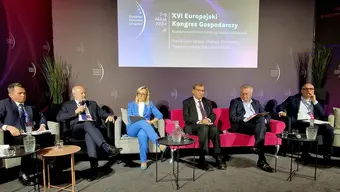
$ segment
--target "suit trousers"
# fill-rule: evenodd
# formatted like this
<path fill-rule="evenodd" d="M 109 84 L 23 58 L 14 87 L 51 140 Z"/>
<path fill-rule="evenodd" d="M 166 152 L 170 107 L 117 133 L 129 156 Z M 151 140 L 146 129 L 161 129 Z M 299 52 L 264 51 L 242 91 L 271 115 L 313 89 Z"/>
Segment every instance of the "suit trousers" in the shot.
<path fill-rule="evenodd" d="M 99 129 L 100 128 L 97 128 L 93 122 L 78 122 L 77 124 L 73 125 L 72 132 L 72 137 L 75 138 L 76 138 L 80 136 L 79 134 L 83 134 L 85 131 L 85 141 L 87 148 L 88 155 L 90 158 L 94 158 L 97 159 L 97 148 L 101 147 L 103 143 L 107 143 L 106 142 L 102 134 Z"/>
<path fill-rule="evenodd" d="M 209 153 L 209 140 L 211 140 L 214 146 L 214 151 L 215 155 L 217 155 L 221 153 L 220 141 L 220 137 L 218 128 L 214 125 L 196 124 L 192 124 L 190 125 L 186 125 L 184 131 L 189 134 L 198 135 L 199 139 L 199 146 L 202 152 L 201 155 L 202 156 Z"/>
<path fill-rule="evenodd" d="M 156 143 L 156 142 L 159 137 L 155 130 L 154 130 L 153 126 L 149 124 L 146 120 L 142 120 L 135 122 L 129 126 L 128 125 L 127 132 L 128 136 L 135 137 L 139 138 L 138 139 L 140 151 L 140 160 L 141 162 L 145 162 L 147 161 L 148 143 L 149 138 L 155 145 Z"/>
<path fill-rule="evenodd" d="M 335 130 L 328 124 L 323 124 L 321 125 L 314 125 L 318 130 L 318 135 L 322 135 L 323 139 L 322 138 L 323 144 L 323 151 L 325 155 L 332 154 L 333 152 L 334 131 Z M 304 134 L 305 134 L 306 128 L 310 126 L 309 122 L 299 121 L 299 120 L 292 123 L 292 129 L 296 129 L 299 130 L 299 133 Z M 310 148 L 310 144 L 308 142 L 304 142 L 303 151 L 303 152 L 305 156 L 308 152 Z"/>
<path fill-rule="evenodd" d="M 263 117 L 254 117 L 254 118 L 247 122 L 243 122 L 238 124 L 232 124 L 231 129 L 228 131 L 249 135 L 254 135 L 255 139 L 255 145 L 254 145 L 259 151 L 259 156 L 260 158 L 264 158 L 264 148 L 265 136 L 267 131 L 267 127 L 265 122 L 265 118 Z"/>

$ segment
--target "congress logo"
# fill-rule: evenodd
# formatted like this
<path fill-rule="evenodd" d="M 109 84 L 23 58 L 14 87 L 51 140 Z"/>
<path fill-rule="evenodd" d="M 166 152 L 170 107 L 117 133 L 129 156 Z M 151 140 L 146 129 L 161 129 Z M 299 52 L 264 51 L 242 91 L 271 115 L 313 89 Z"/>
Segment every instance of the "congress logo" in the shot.
<path fill-rule="evenodd" d="M 237 93 L 235 88 L 234 87 L 230 93 L 230 97 L 232 98 L 236 98 L 237 97 Z"/>
<path fill-rule="evenodd" d="M 172 100 L 176 100 L 178 95 L 177 89 L 173 88 L 173 90 L 170 94 L 170 96 L 174 99 Z"/>
<path fill-rule="evenodd" d="M 50 51 L 50 46 L 48 42 L 49 41 L 45 41 L 45 44 L 43 46 L 43 50 L 45 50 L 48 54 Z"/>
<path fill-rule="evenodd" d="M 257 92 L 256 96 L 260 98 L 262 98 L 264 96 L 264 92 L 262 88 Z"/>
<path fill-rule="evenodd" d="M 76 46 L 76 51 L 80 53 L 80 55 L 84 55 L 83 54 L 85 50 L 85 47 L 84 46 L 81 42 L 80 44 L 77 48 Z"/>
<path fill-rule="evenodd" d="M 12 33 L 9 33 L 9 37 L 7 39 L 6 37 L 6 42 L 10 47 L 12 49 L 15 47 L 16 43 L 16 41 Z"/>
<path fill-rule="evenodd" d="M 116 100 L 118 96 L 118 90 L 115 88 L 113 88 L 110 92 L 110 96 L 114 99 L 112 100 Z"/>
<path fill-rule="evenodd" d="M 289 88 L 288 90 L 284 92 L 284 95 L 287 97 L 291 96 L 291 89 Z"/>
<path fill-rule="evenodd" d="M 30 73 L 32 73 L 32 78 L 34 78 L 36 74 L 36 67 L 34 63 L 32 62 L 31 61 L 31 66 L 28 67 L 29 74 Z"/>
<path fill-rule="evenodd" d="M 129 30 L 132 30 L 133 32 L 133 37 L 134 39 L 138 39 L 141 36 L 145 29 L 146 25 L 146 15 L 143 8 L 140 4 L 140 3 L 136 1 L 134 5 L 130 5 L 134 7 L 128 16 L 128 24 Z"/>
<path fill-rule="evenodd" d="M 280 68 L 278 64 L 276 64 L 276 68 L 270 71 L 270 75 L 271 77 L 275 77 L 276 78 L 275 83 L 279 80 L 280 76 Z"/>
<path fill-rule="evenodd" d="M 102 80 L 104 76 L 104 70 L 103 66 L 100 61 L 97 61 L 98 68 L 94 68 L 93 70 L 93 74 L 94 76 L 98 76 L 100 77 L 98 81 L 99 84 Z"/>

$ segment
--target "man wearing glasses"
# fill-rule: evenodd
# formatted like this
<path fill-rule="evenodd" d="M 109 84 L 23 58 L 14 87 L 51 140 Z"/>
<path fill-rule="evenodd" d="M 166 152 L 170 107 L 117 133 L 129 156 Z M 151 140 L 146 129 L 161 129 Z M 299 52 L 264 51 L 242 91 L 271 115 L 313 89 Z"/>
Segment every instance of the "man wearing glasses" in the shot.
<path fill-rule="evenodd" d="M 183 116 L 185 123 L 185 127 L 184 129 L 187 134 L 191 134 L 198 135 L 199 139 L 199 147 L 201 151 L 199 161 L 199 167 L 205 170 L 211 171 L 212 167 L 205 162 L 205 155 L 208 155 L 209 149 L 209 140 L 211 140 L 214 146 L 214 153 L 213 155 L 216 160 L 216 164 L 218 169 L 226 169 L 226 165 L 222 162 L 222 158 L 220 155 L 221 152 L 219 130 L 214 124 L 216 117 L 213 111 L 211 101 L 205 98 L 204 97 L 204 85 L 199 83 L 194 85 L 192 90 L 193 96 L 183 101 Z"/>
<path fill-rule="evenodd" d="M 300 133 L 305 133 L 306 128 L 310 126 L 309 119 L 324 120 L 324 121 L 328 120 L 322 107 L 318 102 L 315 95 L 314 90 L 314 86 L 309 83 L 302 86 L 301 93 L 288 97 L 283 103 L 277 106 L 276 111 L 279 112 L 279 116 L 287 116 L 291 118 L 291 125 L 292 129 L 297 129 Z M 318 135 L 322 135 L 323 139 L 323 144 L 324 160 L 328 163 L 330 163 L 333 146 L 334 135 L 333 128 L 328 124 L 317 124 L 313 125 L 318 128 Z M 309 147 L 307 143 L 304 143 L 303 153 L 302 158 L 306 165 L 311 158 L 308 151 L 310 147 Z"/>

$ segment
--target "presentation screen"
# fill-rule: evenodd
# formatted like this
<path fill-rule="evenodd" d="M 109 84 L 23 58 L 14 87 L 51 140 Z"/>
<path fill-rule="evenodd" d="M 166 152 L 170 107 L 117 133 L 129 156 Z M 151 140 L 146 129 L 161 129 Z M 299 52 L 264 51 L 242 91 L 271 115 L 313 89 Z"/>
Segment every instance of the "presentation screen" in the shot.
<path fill-rule="evenodd" d="M 259 0 L 118 0 L 118 40 L 119 62 L 119 67 L 165 67 L 208 68 L 257 68 L 258 54 L 259 3 Z"/>

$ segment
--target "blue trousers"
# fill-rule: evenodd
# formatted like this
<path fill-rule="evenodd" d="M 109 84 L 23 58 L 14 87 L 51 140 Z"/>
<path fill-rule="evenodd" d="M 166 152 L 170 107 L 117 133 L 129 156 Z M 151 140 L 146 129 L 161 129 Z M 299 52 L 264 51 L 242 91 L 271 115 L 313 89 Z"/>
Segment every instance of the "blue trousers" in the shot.
<path fill-rule="evenodd" d="M 137 137 L 139 142 L 140 154 L 140 158 L 141 162 L 146 162 L 147 160 L 148 145 L 148 141 L 149 139 L 154 143 L 156 144 L 156 141 L 159 137 L 152 126 L 145 120 L 141 120 L 132 124 L 127 128 L 127 132 L 128 136 L 133 137 Z"/>

